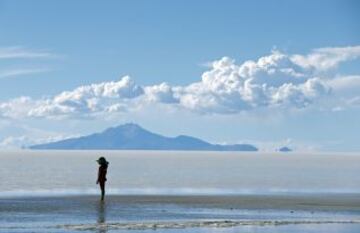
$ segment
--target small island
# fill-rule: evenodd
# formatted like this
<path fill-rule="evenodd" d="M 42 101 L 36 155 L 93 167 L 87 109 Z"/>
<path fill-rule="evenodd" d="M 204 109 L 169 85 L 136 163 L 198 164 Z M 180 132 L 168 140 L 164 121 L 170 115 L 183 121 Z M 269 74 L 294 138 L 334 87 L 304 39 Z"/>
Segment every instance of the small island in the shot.
<path fill-rule="evenodd" d="M 277 150 L 280 152 L 289 152 L 293 151 L 293 150 L 286 146 L 282 147 Z"/>

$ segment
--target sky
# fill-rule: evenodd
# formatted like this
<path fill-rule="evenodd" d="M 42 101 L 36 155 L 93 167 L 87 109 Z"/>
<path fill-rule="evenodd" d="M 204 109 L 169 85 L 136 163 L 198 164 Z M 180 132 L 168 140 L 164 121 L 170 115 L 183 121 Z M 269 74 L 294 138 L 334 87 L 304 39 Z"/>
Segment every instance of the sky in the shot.
<path fill-rule="evenodd" d="M 137 123 L 147 129 L 167 136 L 190 135 L 215 143 L 251 143 L 266 151 L 272 151 L 284 145 L 299 151 L 360 151 L 359 135 L 360 129 L 360 2 L 355 0 L 299 1 L 237 1 L 233 0 L 215 1 L 167 1 L 163 0 L 145 1 L 8 1 L 0 0 L 0 148 L 4 149 L 25 147 L 29 145 L 89 134 L 114 126 L 129 122 Z"/>

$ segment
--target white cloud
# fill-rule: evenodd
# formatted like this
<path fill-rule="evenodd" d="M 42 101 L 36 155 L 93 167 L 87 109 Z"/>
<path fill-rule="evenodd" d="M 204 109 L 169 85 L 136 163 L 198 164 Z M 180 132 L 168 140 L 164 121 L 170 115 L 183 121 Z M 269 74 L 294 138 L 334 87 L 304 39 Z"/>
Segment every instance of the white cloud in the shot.
<path fill-rule="evenodd" d="M 58 56 L 54 54 L 46 51 L 36 50 L 32 50 L 28 49 L 18 46 L 14 46 L 10 47 L 0 47 L 0 59 L 25 59 L 44 58 L 53 58 Z"/>
<path fill-rule="evenodd" d="M 225 57 L 217 61 L 213 62 L 211 69 L 203 74 L 201 82 L 190 85 L 181 89 L 180 102 L 185 108 L 196 109 L 201 109 L 206 112 L 207 111 L 222 113 L 230 113 L 262 107 L 280 106 L 301 108 L 306 106 L 318 98 L 327 94 L 329 89 L 321 79 L 313 76 L 313 73 L 298 65 L 293 62 L 288 55 L 276 51 L 268 56 L 262 57 L 256 61 L 247 61 L 237 66 L 232 59 Z"/>
<path fill-rule="evenodd" d="M 133 80 L 128 75 L 116 82 L 105 82 L 98 84 L 93 84 L 85 86 L 81 86 L 71 91 L 67 91 L 63 92 L 51 99 L 44 100 L 34 106 L 28 113 L 29 116 L 34 116 L 38 117 L 45 116 L 51 116 L 75 114 L 85 114 L 110 111 L 119 110 L 119 102 L 125 102 L 129 99 L 135 98 L 141 95 L 143 95 L 144 91 L 142 87 L 135 84 Z"/>
<path fill-rule="evenodd" d="M 0 148 L 3 149 L 12 149 L 25 147 L 26 144 L 30 144 L 29 145 L 32 143 L 30 138 L 29 138 L 25 136 L 17 137 L 10 136 L 0 141 Z"/>
<path fill-rule="evenodd" d="M 48 72 L 50 71 L 50 69 L 44 68 L 23 68 L 19 69 L 14 69 L 2 71 L 0 71 L 0 79 L 5 78 L 13 77 L 21 75 L 25 75 L 32 74 Z"/>
<path fill-rule="evenodd" d="M 33 50 L 29 49 L 19 46 L 13 46 L 11 47 L 0 47 L 0 60 L 11 60 L 15 59 L 17 60 L 21 59 L 26 60 L 35 59 L 46 59 L 57 58 L 61 57 L 61 56 L 42 50 Z M 18 65 L 14 68 L 7 68 L 5 67 L 0 70 L 0 79 L 7 78 L 16 77 L 22 75 L 27 75 L 31 74 L 42 73 L 51 71 L 51 69 L 42 67 L 33 67 L 29 68 L 29 66 L 26 67 L 25 64 Z"/>
<path fill-rule="evenodd" d="M 29 97 L 28 97 L 22 96 L 24 97 L 19 97 L 6 102 L 0 103 L 0 117 L 15 118 L 22 117 L 26 117 L 28 112 L 28 110 L 29 112 L 33 106 L 34 108 L 35 102 Z"/>
<path fill-rule="evenodd" d="M 357 97 L 354 97 L 348 100 L 348 104 L 354 106 L 360 106 L 360 96 L 355 96 Z"/>
<path fill-rule="evenodd" d="M 53 136 L 47 136 L 37 137 L 29 135 L 24 135 L 20 136 L 11 136 L 4 138 L 0 141 L 0 148 L 3 149 L 9 149 L 26 148 L 32 145 L 47 143 L 66 139 L 71 138 L 78 136 L 78 135 L 65 136 L 61 135 Z"/>
<path fill-rule="evenodd" d="M 337 106 L 333 109 L 338 111 L 340 110 L 342 111 L 350 107 L 359 107 L 360 105 L 359 97 L 360 95 L 360 75 L 354 75 L 352 76 L 347 76 L 337 77 L 328 81 L 328 85 L 331 87 L 332 91 L 332 96 L 338 101 Z"/>
<path fill-rule="evenodd" d="M 275 50 L 269 55 L 261 57 L 255 61 L 251 60 L 238 64 L 231 58 L 224 57 L 211 63 L 209 70 L 203 73 L 200 81 L 183 86 L 172 86 L 166 83 L 148 86 L 137 85 L 128 75 L 117 81 L 106 82 L 77 87 L 73 90 L 63 92 L 50 98 L 35 100 L 24 97 L 0 104 L 0 115 L 5 117 L 28 116 L 33 117 L 86 116 L 119 112 L 126 112 L 140 110 L 144 107 L 159 104 L 192 111 L 204 114 L 229 114 L 258 109 L 274 108 L 291 109 L 305 108 L 311 105 L 322 102 L 321 100 L 334 94 L 348 93 L 349 87 L 359 92 L 359 76 L 340 77 L 336 76 L 332 77 L 322 75 L 322 71 L 335 68 L 341 62 L 357 58 L 360 54 L 360 46 L 353 47 L 316 49 L 307 55 L 288 55 Z M 334 103 L 330 110 L 339 106 Z M 354 97 L 353 93 L 346 98 Z"/>
<path fill-rule="evenodd" d="M 305 56 L 301 55 L 293 55 L 291 58 L 294 62 L 304 67 L 309 68 L 313 68 L 317 70 L 322 71 L 337 67 L 339 63 L 355 59 L 360 57 L 360 46 L 351 46 L 347 47 L 333 47 L 321 48 L 313 50 L 313 52 Z"/>
<path fill-rule="evenodd" d="M 329 85 L 331 86 L 334 91 L 339 92 L 343 92 L 341 93 L 352 91 L 359 91 L 360 89 L 360 75 L 355 75 L 351 76 L 346 76 L 338 77 L 328 81 Z"/>
<path fill-rule="evenodd" d="M 175 95 L 174 91 L 172 87 L 166 83 L 162 83 L 159 85 L 149 86 L 144 88 L 145 92 L 144 94 L 146 95 L 149 101 L 167 103 L 176 103 L 180 101 L 175 97 Z"/>
<path fill-rule="evenodd" d="M 39 126 L 33 127 L 29 126 L 27 121 L 19 120 L 12 120 L 8 121 L 0 118 L 0 149 L 14 149 L 18 148 L 27 147 L 31 145 L 51 142 L 65 139 L 73 137 L 77 137 L 81 135 L 74 133 L 68 133 L 49 130 L 48 126 L 45 130 L 37 127 Z M 61 127 L 62 131 L 65 128 Z"/>

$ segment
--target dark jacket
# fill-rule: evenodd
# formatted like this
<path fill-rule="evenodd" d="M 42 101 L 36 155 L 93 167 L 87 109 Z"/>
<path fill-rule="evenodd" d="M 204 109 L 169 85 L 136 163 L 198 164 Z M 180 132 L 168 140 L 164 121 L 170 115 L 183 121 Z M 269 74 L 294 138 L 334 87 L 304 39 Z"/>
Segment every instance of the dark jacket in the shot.
<path fill-rule="evenodd" d="M 98 176 L 98 182 L 104 182 L 108 179 L 106 179 L 107 169 L 107 165 L 101 165 L 100 167 L 99 165 Z"/>

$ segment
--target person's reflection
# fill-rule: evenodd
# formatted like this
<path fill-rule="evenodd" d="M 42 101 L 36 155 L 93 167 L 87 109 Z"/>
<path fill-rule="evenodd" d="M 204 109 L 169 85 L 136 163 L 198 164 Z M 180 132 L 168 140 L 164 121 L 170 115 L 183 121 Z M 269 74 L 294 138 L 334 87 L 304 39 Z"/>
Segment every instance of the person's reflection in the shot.
<path fill-rule="evenodd" d="M 97 225 L 98 233 L 105 233 L 107 232 L 106 219 L 106 203 L 101 201 L 97 203 Z"/>

